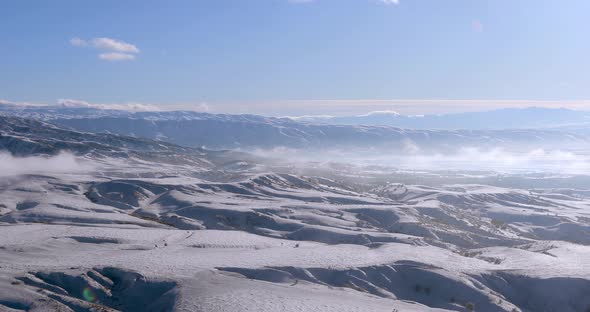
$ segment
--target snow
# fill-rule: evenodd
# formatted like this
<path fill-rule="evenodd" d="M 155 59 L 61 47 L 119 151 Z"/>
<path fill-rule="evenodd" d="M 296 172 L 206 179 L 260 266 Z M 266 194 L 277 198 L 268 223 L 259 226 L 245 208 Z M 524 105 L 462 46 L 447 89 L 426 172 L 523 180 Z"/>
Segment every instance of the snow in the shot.
<path fill-rule="evenodd" d="M 242 160 L 232 153 L 188 150 L 171 145 L 154 145 L 148 154 L 141 142 L 128 138 L 90 135 L 96 145 L 93 150 L 73 153 L 78 161 L 92 162 L 92 166 L 54 171 L 37 167 L 34 172 L 4 174 L 0 179 L 0 311 L 381 311 L 584 311 L 590 304 L 590 237 L 590 193 L 587 188 L 521 188 L 481 183 L 408 183 L 395 180 L 400 176 L 380 169 L 337 166 L 322 170 L 312 166 L 295 170 Z M 74 142 L 82 134 L 33 123 L 23 124 L 39 128 L 21 139 L 35 145 L 49 138 L 39 134 L 46 130 L 65 135 L 62 142 Z M 411 173 L 418 180 L 435 179 L 437 172 Z M 191 161 L 173 162 L 179 154 Z M 158 157 L 172 149 L 176 156 Z M 124 140 L 130 147 L 120 148 Z"/>
<path fill-rule="evenodd" d="M 563 230 L 563 226 L 551 232 L 553 223 L 587 228 L 577 217 L 586 215 L 587 201 L 578 198 L 532 195 L 526 191 L 478 185 L 449 185 L 438 188 L 408 185 L 380 188 L 373 193 L 357 193 L 336 187 L 330 187 L 293 176 L 265 173 L 228 183 L 211 182 L 188 177 L 171 177 L 163 179 L 114 179 L 103 176 L 97 180 L 90 172 L 9 178 L 2 186 L 3 214 L 0 218 L 0 275 L 5 279 L 6 301 L 32 307 L 35 301 L 24 300 L 26 292 L 48 282 L 27 280 L 27 275 L 63 272 L 72 278 L 91 270 L 115 268 L 159 282 L 174 281 L 174 308 L 179 311 L 225 311 L 247 307 L 254 311 L 308 311 L 312 309 L 347 311 L 425 311 L 428 307 L 461 311 L 469 302 L 484 311 L 515 309 L 513 303 L 523 305 L 519 298 L 507 301 L 508 290 L 502 290 L 491 276 L 514 279 L 524 287 L 541 279 L 556 278 L 556 284 L 588 279 L 590 247 L 578 244 L 577 233 Z M 489 221 L 510 214 L 505 221 L 509 229 L 499 231 Z M 175 216 L 199 227 L 189 229 L 171 221 Z M 454 283 L 456 291 L 442 290 L 439 285 Z M 549 231 L 539 238 L 539 227 Z M 76 296 L 71 290 L 66 290 L 67 297 Z M 254 298 L 264 304 L 255 304 L 248 298 Z M 386 197 L 390 189 L 395 200 Z M 400 280 L 395 285 L 385 281 Z"/>

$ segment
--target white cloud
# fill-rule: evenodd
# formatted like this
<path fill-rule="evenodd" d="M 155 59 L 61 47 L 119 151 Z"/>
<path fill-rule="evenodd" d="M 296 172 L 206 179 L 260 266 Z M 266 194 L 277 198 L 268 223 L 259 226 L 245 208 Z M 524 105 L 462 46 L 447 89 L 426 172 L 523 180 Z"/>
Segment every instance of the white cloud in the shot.
<path fill-rule="evenodd" d="M 77 157 L 70 153 L 62 153 L 51 157 L 41 156 L 19 157 L 15 157 L 7 153 L 0 153 L 0 176 L 9 176 L 27 174 L 69 173 L 90 171 L 94 169 L 93 165 L 81 158 Z"/>
<path fill-rule="evenodd" d="M 304 115 L 300 116 L 283 116 L 279 118 L 286 118 L 291 119 L 297 121 L 311 121 L 322 120 L 326 120 L 334 118 L 334 116 L 330 115 Z"/>
<path fill-rule="evenodd" d="M 582 153 L 577 153 L 569 151 L 540 149 L 524 150 L 517 152 L 506 150 L 501 148 L 485 149 L 470 147 L 458 147 L 453 152 L 443 153 L 423 150 L 414 142 L 410 140 L 404 140 L 401 149 L 390 149 L 368 148 L 325 149 L 320 153 L 302 149 L 294 149 L 283 147 L 278 147 L 270 149 L 262 149 L 248 150 L 250 153 L 264 157 L 270 155 L 274 158 L 287 160 L 293 165 L 309 162 L 320 163 L 331 163 L 337 158 L 339 163 L 347 163 L 360 166 L 372 166 L 379 165 L 414 171 L 419 170 L 457 170 L 461 171 L 478 170 L 489 170 L 504 173 L 519 172 L 557 172 L 561 174 L 588 174 L 590 170 L 590 157 Z"/>
<path fill-rule="evenodd" d="M 0 105 L 20 106 L 24 106 L 22 107 L 28 106 L 32 107 L 37 106 L 43 106 L 45 105 L 41 104 L 26 102 L 17 102 L 0 99 Z"/>
<path fill-rule="evenodd" d="M 140 111 L 160 111 L 160 108 L 157 106 L 149 104 L 135 103 L 113 104 L 108 104 L 92 103 L 85 101 L 81 100 L 69 99 L 59 99 L 57 102 L 59 106 L 74 108 L 90 108 L 110 110 Z"/>
<path fill-rule="evenodd" d="M 196 105 L 194 110 L 199 111 L 207 112 L 211 110 L 211 108 L 209 104 L 205 102 L 203 102 Z"/>
<path fill-rule="evenodd" d="M 385 116 L 383 115 L 390 116 L 397 116 L 401 115 L 397 112 L 392 110 L 381 110 L 377 111 L 372 111 L 365 114 L 358 115 L 357 117 L 366 117 L 378 115 Z"/>
<path fill-rule="evenodd" d="M 19 106 L 25 106 L 24 103 L 14 102 L 6 100 L 4 100 L 0 99 L 0 105 L 4 105 Z"/>
<path fill-rule="evenodd" d="M 89 108 L 109 110 L 119 110 L 139 112 L 154 111 L 177 111 L 181 110 L 185 111 L 206 112 L 213 110 L 213 108 L 209 103 L 205 102 L 181 103 L 169 103 L 158 105 L 134 102 L 120 103 L 93 103 L 82 100 L 62 98 L 64 99 L 58 99 L 55 104 L 41 103 L 19 102 L 1 99 L 0 100 L 0 105 L 27 108 L 27 107 L 48 108 L 53 108 L 57 106 L 68 108 Z"/>
<path fill-rule="evenodd" d="M 134 60 L 137 56 L 134 54 L 140 53 L 140 50 L 133 44 L 119 40 L 105 37 L 95 38 L 90 40 L 86 40 L 76 37 L 70 39 L 70 45 L 78 47 L 91 47 L 98 50 L 108 51 L 98 55 L 98 59 L 109 61 L 127 61 Z"/>
<path fill-rule="evenodd" d="M 590 158 L 584 155 L 575 153 L 568 151 L 536 149 L 517 153 L 508 151 L 501 148 L 495 148 L 490 150 L 486 150 L 470 147 L 466 147 L 458 148 L 456 152 L 449 154 L 443 154 L 439 153 L 431 154 L 420 152 L 419 148 L 414 152 L 410 153 L 410 158 L 406 155 L 385 155 L 388 153 L 383 153 L 384 156 L 380 159 L 385 164 L 394 164 L 400 168 L 425 169 L 435 170 L 442 168 L 458 170 L 467 168 L 472 169 L 478 169 L 495 170 L 503 172 L 508 172 L 525 170 L 546 171 L 555 171 L 563 173 L 573 173 L 578 174 L 590 171 Z"/>
<path fill-rule="evenodd" d="M 102 53 L 98 55 L 98 58 L 103 60 L 112 61 L 120 61 L 133 60 L 135 59 L 135 55 L 126 53 L 110 52 L 112 53 Z"/>
<path fill-rule="evenodd" d="M 100 38 L 94 38 L 91 42 L 93 47 L 99 49 L 115 51 L 119 52 L 132 53 L 139 53 L 140 51 L 135 45 L 122 41 L 110 38 L 102 37 Z"/>

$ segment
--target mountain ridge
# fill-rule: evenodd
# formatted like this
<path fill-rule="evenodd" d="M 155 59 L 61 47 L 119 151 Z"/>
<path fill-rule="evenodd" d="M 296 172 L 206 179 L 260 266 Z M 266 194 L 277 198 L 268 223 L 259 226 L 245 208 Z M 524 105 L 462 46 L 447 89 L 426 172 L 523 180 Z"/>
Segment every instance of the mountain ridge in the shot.
<path fill-rule="evenodd" d="M 295 121 L 291 119 L 250 115 L 215 114 L 181 111 L 163 112 L 134 112 L 88 108 L 54 107 L 13 107 L 0 104 L 0 114 L 31 118 L 48 121 L 54 124 L 85 132 L 116 134 L 169 142 L 184 146 L 199 147 L 203 146 L 212 149 L 242 149 L 246 150 L 282 147 L 298 149 L 361 148 L 386 148 L 404 152 L 408 144 L 418 146 L 422 149 L 447 152 L 466 146 L 486 148 L 501 147 L 512 149 L 524 148 L 529 149 L 552 145 L 558 148 L 567 148 L 573 146 L 586 145 L 590 142 L 586 135 L 575 132 L 562 131 L 558 128 L 546 129 L 497 129 L 493 130 L 477 129 L 450 130 L 410 129 L 381 125 L 356 125 L 334 124 Z"/>

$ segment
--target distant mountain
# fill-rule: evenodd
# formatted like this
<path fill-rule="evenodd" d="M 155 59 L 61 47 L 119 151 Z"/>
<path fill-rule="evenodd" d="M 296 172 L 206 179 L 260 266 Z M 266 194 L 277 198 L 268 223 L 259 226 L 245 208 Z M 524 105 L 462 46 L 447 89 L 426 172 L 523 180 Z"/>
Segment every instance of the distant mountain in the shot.
<path fill-rule="evenodd" d="M 180 145 L 213 149 L 246 149 L 285 147 L 292 148 L 320 148 L 375 149 L 386 148 L 401 152 L 419 147 L 421 150 L 452 151 L 460 147 L 504 147 L 513 149 L 526 148 L 587 146 L 590 141 L 587 136 L 552 130 L 520 129 L 496 130 L 439 130 L 403 129 L 398 127 L 375 125 L 345 125 L 292 120 L 288 118 L 278 118 L 250 115 L 237 115 L 215 114 L 182 111 L 166 112 L 134 112 L 88 108 L 78 108 L 51 106 L 43 107 L 12 107 L 0 105 L 0 114 L 40 119 L 59 125 L 80 131 L 98 133 L 109 133 L 165 141 Z M 510 114 L 508 110 L 489 112 L 490 116 L 501 116 Z M 447 115 L 460 121 L 471 122 L 460 115 Z M 423 120 L 436 117 L 402 117 Z M 541 116 L 550 112 L 540 109 L 536 115 Z M 565 115 L 570 114 L 567 110 L 557 110 Z M 472 116 L 486 116 L 482 112 Z M 373 118 L 369 115 L 361 118 Z M 533 113 L 538 109 L 531 109 Z"/>
<path fill-rule="evenodd" d="M 0 116 L 0 152 L 7 152 L 15 156 L 52 155 L 65 151 L 81 156 L 88 156 L 94 159 L 98 159 L 106 157 L 155 161 L 162 163 L 181 164 L 188 164 L 204 168 L 210 168 L 242 159 L 252 159 L 248 154 L 226 151 L 213 151 L 192 147 L 185 147 L 165 142 L 112 134 L 82 132 L 63 128 L 47 122 L 10 116 Z"/>
<path fill-rule="evenodd" d="M 445 129 L 449 130 L 458 129 L 487 130 L 512 129 L 528 129 L 551 128 L 590 124 L 590 112 L 576 111 L 562 108 L 556 109 L 532 107 L 530 108 L 510 108 L 481 112 L 472 112 L 436 115 L 407 116 L 388 111 L 379 111 L 357 116 L 332 117 L 328 116 L 313 116 L 295 117 L 294 120 L 309 122 L 328 124 L 351 125 L 383 125 L 414 129 Z"/>

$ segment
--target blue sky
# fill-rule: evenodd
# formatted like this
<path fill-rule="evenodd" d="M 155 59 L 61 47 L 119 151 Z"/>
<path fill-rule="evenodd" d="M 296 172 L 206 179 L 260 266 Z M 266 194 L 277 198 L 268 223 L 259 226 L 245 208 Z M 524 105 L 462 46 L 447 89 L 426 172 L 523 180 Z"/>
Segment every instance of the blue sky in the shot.
<path fill-rule="evenodd" d="M 72 99 L 94 103 L 147 103 L 169 108 L 206 109 L 213 112 L 248 112 L 275 115 L 300 114 L 343 114 L 388 109 L 411 113 L 426 113 L 434 111 L 488 109 L 506 106 L 567 106 L 580 109 L 590 104 L 590 18 L 590 1 L 474 0 L 401 0 L 397 3 L 378 0 L 319 0 L 311 1 L 263 0 L 77 1 L 1 0 L 0 10 L 0 99 L 14 102 L 55 103 L 60 99 Z"/>

